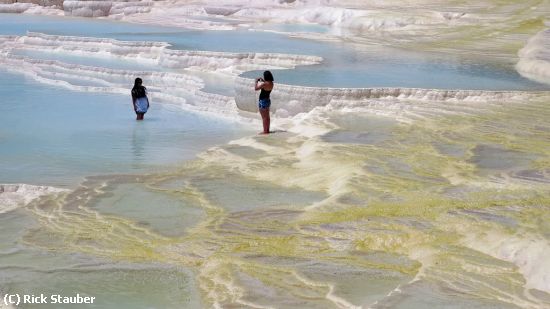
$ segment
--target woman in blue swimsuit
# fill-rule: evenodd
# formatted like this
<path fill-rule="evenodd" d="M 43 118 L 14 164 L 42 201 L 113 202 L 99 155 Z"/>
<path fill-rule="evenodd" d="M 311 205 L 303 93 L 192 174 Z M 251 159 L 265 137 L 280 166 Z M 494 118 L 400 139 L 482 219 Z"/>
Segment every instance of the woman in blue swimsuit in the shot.
<path fill-rule="evenodd" d="M 262 118 L 263 124 L 263 131 L 261 134 L 270 134 L 270 114 L 269 110 L 271 102 L 270 99 L 270 94 L 274 86 L 274 79 L 272 73 L 269 71 L 265 71 L 263 74 L 264 78 L 257 78 L 255 84 L 255 90 L 261 90 L 259 97 L 259 111 Z"/>
<path fill-rule="evenodd" d="M 147 111 L 149 107 L 149 101 L 147 96 L 147 92 L 146 88 L 142 84 L 142 78 L 136 78 L 135 81 L 134 86 L 131 91 L 132 99 L 134 110 L 137 116 L 135 120 L 143 120 L 144 115 Z"/>

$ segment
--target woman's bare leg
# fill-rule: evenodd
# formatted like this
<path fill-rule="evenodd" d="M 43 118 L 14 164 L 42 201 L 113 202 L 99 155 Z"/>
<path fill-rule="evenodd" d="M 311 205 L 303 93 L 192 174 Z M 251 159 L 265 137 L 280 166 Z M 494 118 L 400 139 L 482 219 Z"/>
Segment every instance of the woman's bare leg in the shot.
<path fill-rule="evenodd" d="M 264 128 L 264 133 L 268 134 L 269 132 L 270 134 L 270 113 L 269 106 L 266 110 L 266 124 Z M 266 129 L 267 127 L 267 131 Z"/>
<path fill-rule="evenodd" d="M 263 130 L 263 134 L 268 134 L 269 132 L 269 127 L 270 123 L 269 108 L 260 108 L 259 110 L 262 118 Z"/>

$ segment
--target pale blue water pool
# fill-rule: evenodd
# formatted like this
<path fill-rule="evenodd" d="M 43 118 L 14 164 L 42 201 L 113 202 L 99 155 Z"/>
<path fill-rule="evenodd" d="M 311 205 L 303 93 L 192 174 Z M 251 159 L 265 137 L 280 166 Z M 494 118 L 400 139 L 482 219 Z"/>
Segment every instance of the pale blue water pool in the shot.
<path fill-rule="evenodd" d="M 70 186 L 85 176 L 96 174 L 112 173 L 145 172 L 167 165 L 173 165 L 191 158 L 211 146 L 225 142 L 250 132 L 240 125 L 220 119 L 183 111 L 176 106 L 164 106 L 153 102 L 144 122 L 136 122 L 129 96 L 95 93 L 80 93 L 42 84 L 19 75 L 0 70 L 0 90 L 3 95 L 0 106 L 0 183 L 22 183 Z"/>

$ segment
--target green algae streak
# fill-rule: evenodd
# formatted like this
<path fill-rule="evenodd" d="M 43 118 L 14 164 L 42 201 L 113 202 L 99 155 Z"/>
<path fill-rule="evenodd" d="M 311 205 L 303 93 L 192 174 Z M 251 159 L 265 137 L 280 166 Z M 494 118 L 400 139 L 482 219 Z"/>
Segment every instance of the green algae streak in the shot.
<path fill-rule="evenodd" d="M 79 252 L 117 260 L 183 265 L 194 268 L 205 303 L 216 305 L 258 306 L 276 302 L 284 309 L 306 302 L 313 307 L 334 307 L 390 303 L 406 301 L 392 296 L 398 286 L 403 299 L 415 298 L 413 291 L 427 282 L 459 294 L 465 301 L 480 305 L 479 298 L 498 298 L 498 304 L 539 308 L 548 305 L 548 294 L 542 291 L 530 292 L 538 283 L 524 278 L 525 273 L 510 261 L 499 260 L 498 252 L 485 251 L 472 241 L 476 235 L 497 235 L 503 239 L 522 236 L 528 241 L 549 233 L 550 177 L 550 137 L 548 96 L 541 95 L 518 100 L 477 102 L 430 102 L 402 100 L 406 106 L 398 121 L 352 134 L 377 135 L 378 139 L 338 139 L 336 134 L 327 142 L 325 136 L 305 137 L 291 133 L 281 133 L 266 137 L 252 137 L 210 150 L 173 173 L 136 176 L 108 176 L 91 178 L 74 192 L 40 200 L 28 208 L 43 224 L 23 238 L 26 243 L 53 251 Z M 103 214 L 97 208 L 97 202 L 117 194 L 116 187 L 139 185 L 179 201 L 182 207 L 199 207 L 205 212 L 203 219 L 189 226 L 183 236 L 171 237 L 126 218 Z M 311 121 L 320 126 L 329 126 L 332 133 L 347 129 L 333 125 L 361 115 L 320 111 L 323 122 Z M 254 190 L 266 185 L 281 192 L 275 204 L 258 199 Z M 346 283 L 356 275 L 362 290 L 356 291 Z M 231 179 L 234 192 L 226 192 L 227 179 Z M 238 156 L 240 146 L 247 157 Z M 444 291 L 435 290 L 443 298 L 447 297 Z M 244 151 L 251 147 L 262 151 Z"/>

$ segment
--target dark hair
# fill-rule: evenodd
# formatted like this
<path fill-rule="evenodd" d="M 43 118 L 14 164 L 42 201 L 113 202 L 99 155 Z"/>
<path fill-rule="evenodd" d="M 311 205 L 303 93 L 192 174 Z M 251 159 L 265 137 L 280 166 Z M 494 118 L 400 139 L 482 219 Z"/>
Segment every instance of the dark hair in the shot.
<path fill-rule="evenodd" d="M 132 97 L 139 98 L 147 96 L 147 89 L 143 86 L 142 85 L 142 79 L 140 78 L 136 78 L 132 90 Z"/>
<path fill-rule="evenodd" d="M 142 84 L 142 79 L 140 78 L 136 78 L 134 84 L 134 88 L 138 87 L 136 86 L 141 86 Z"/>
<path fill-rule="evenodd" d="M 265 81 L 269 81 L 273 82 L 274 80 L 272 73 L 269 71 L 264 71 L 263 76 Z"/>

